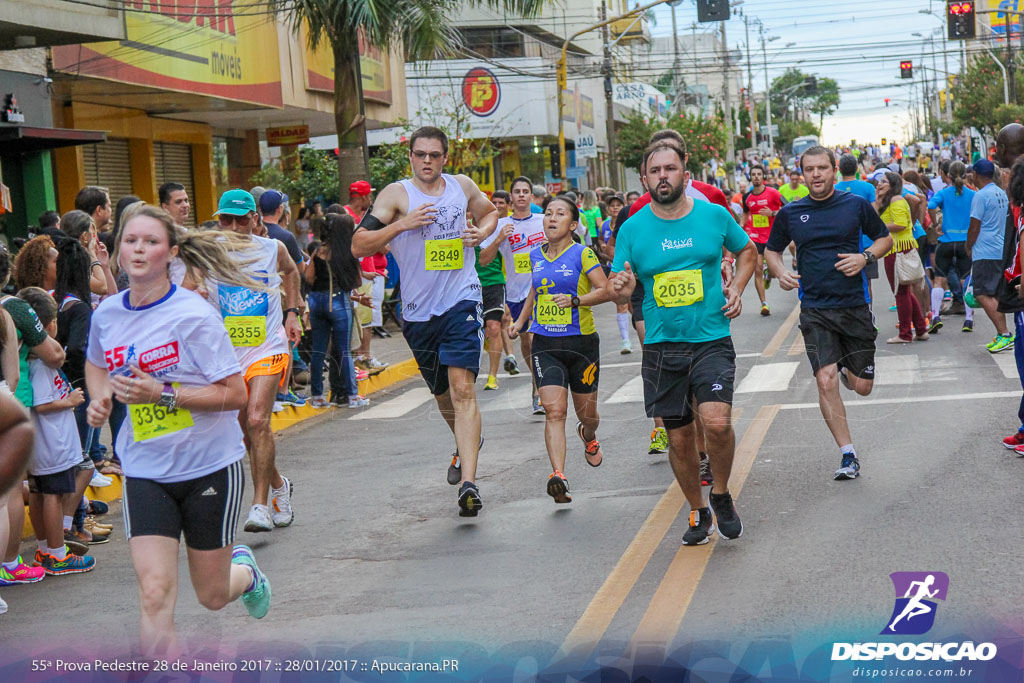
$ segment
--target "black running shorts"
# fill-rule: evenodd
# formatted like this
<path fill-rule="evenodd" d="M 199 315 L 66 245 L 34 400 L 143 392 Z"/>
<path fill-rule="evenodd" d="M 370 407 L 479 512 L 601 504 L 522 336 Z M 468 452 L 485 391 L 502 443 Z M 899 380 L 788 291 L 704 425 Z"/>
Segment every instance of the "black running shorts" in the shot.
<path fill-rule="evenodd" d="M 636 323 L 644 321 L 643 303 L 644 301 L 644 291 L 642 283 L 637 279 L 635 287 L 631 295 L 630 304 L 632 311 L 631 315 L 634 328 L 636 327 Z"/>
<path fill-rule="evenodd" d="M 735 351 L 730 337 L 704 342 L 664 342 L 644 345 L 641 371 L 644 387 L 646 416 L 663 418 L 667 429 L 681 428 L 693 422 L 696 405 L 708 402 L 732 403 L 735 380 Z"/>
<path fill-rule="evenodd" d="M 598 334 L 564 336 L 546 336 L 535 332 L 533 336 L 531 369 L 537 386 L 557 386 L 566 387 L 572 392 L 578 394 L 589 394 L 597 391 L 598 387 L 600 361 L 599 340 Z"/>
<path fill-rule="evenodd" d="M 966 252 L 966 242 L 960 241 L 956 242 L 939 242 L 936 248 L 933 265 L 933 274 L 937 277 L 947 278 L 950 272 L 956 272 L 962 282 L 971 271 L 972 263 Z"/>
<path fill-rule="evenodd" d="M 490 320 L 501 321 L 504 314 L 505 306 L 505 285 L 501 284 L 494 284 L 481 287 L 482 301 L 483 319 L 485 323 Z"/>
<path fill-rule="evenodd" d="M 183 533 L 187 547 L 197 550 L 213 550 L 232 545 L 242 505 L 245 481 L 242 459 L 224 468 L 199 478 L 180 482 L 162 483 L 147 479 L 125 477 L 124 510 L 127 537 L 153 535 L 164 536 L 179 540 Z"/>
<path fill-rule="evenodd" d="M 815 376 L 820 368 L 838 363 L 847 368 L 850 373 L 862 379 L 874 380 L 874 369 L 875 342 L 877 333 L 869 306 L 865 305 L 840 308 L 801 308 L 799 326 L 803 336 L 807 355 Z"/>

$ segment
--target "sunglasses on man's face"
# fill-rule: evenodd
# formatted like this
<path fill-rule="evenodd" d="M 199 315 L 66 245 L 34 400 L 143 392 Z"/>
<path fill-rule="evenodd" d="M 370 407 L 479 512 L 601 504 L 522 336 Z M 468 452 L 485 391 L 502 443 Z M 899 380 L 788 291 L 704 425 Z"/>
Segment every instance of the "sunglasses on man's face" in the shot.
<path fill-rule="evenodd" d="M 227 214 L 219 214 L 219 220 L 220 224 L 225 227 L 231 227 L 232 224 L 236 224 L 244 227 L 250 223 L 252 218 L 251 214 L 248 214 L 240 216 Z"/>

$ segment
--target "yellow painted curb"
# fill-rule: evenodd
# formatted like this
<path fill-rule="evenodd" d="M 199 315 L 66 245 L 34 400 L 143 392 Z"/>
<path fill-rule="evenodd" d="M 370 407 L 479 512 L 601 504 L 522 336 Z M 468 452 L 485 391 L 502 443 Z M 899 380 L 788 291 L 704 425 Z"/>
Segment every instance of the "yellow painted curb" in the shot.
<path fill-rule="evenodd" d="M 393 364 L 381 372 L 359 383 L 358 387 L 361 395 L 369 395 L 411 378 L 419 376 L 418 366 L 414 358 L 409 359 Z M 286 407 L 283 411 L 273 414 L 271 420 L 272 431 L 276 432 L 321 414 L 324 410 L 314 408 L 308 404 L 301 407 Z M 101 488 L 87 488 L 86 495 L 89 499 L 110 502 L 123 497 L 122 478 L 116 475 L 109 475 L 114 480 L 110 486 Z M 35 535 L 28 517 L 28 509 L 26 505 L 23 529 L 23 538 L 30 538 Z"/>
<path fill-rule="evenodd" d="M 358 383 L 358 388 L 361 395 L 367 396 L 405 380 L 419 376 L 418 365 L 413 357 L 403 361 L 389 365 L 385 370 Z M 323 409 L 314 408 L 308 403 L 301 407 L 287 407 L 282 411 L 273 414 L 271 418 L 271 427 L 273 432 L 277 432 L 323 413 Z"/>

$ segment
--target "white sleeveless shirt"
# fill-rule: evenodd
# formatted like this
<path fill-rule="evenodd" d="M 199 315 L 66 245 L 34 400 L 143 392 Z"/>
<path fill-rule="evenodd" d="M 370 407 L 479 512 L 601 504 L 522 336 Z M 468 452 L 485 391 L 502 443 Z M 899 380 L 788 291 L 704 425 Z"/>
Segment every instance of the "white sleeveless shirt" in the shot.
<path fill-rule="evenodd" d="M 449 174 L 442 174 L 445 188 L 441 196 L 426 195 L 408 179 L 400 181 L 408 194 L 408 212 L 428 202 L 438 212 L 434 221 L 420 229 L 403 232 L 391 241 L 390 246 L 400 271 L 403 317 L 409 321 L 420 322 L 445 313 L 462 300 L 481 302 L 481 288 L 476 270 L 474 250 L 462 247 L 462 268 L 454 270 L 426 270 L 426 240 L 461 240 L 467 226 L 466 219 L 468 201 L 457 179 Z"/>
<path fill-rule="evenodd" d="M 259 259 L 246 267 L 246 273 L 271 288 L 270 292 L 257 291 L 245 287 L 223 284 L 209 278 L 206 282 L 208 300 L 220 313 L 224 320 L 243 374 L 254 363 L 277 354 L 289 353 L 289 346 L 283 332 L 283 314 L 280 290 L 282 280 L 278 272 L 278 241 L 253 235 L 251 238 L 258 248 Z M 253 328 L 254 324 L 263 327 L 262 336 Z M 261 337 L 263 342 L 252 344 L 252 339 Z"/>

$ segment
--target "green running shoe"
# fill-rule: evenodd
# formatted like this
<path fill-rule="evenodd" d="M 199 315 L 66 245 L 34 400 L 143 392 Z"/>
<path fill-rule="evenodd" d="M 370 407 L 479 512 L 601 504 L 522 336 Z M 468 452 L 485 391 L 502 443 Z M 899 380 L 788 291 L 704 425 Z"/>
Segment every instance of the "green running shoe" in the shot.
<path fill-rule="evenodd" d="M 668 439 L 666 429 L 658 427 L 652 431 L 649 450 L 650 455 L 667 453 L 668 448 Z"/>
<path fill-rule="evenodd" d="M 271 587 L 268 580 L 258 567 L 254 556 L 250 548 L 244 545 L 235 545 L 231 560 L 232 564 L 239 564 L 249 566 L 255 576 L 255 581 L 253 587 L 244 593 L 241 598 L 249 614 L 255 618 L 262 619 L 269 611 L 271 599 Z"/>
<path fill-rule="evenodd" d="M 1014 344 L 1014 334 L 998 335 L 989 346 L 986 346 L 991 353 L 997 353 L 1005 350 Z"/>

